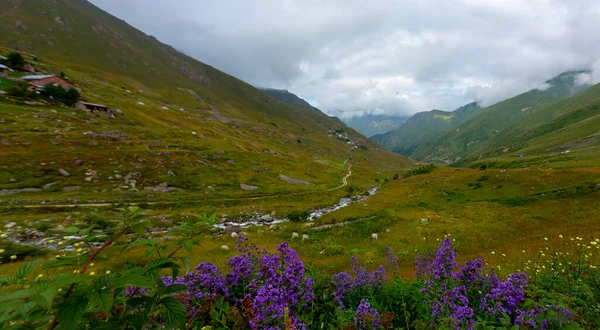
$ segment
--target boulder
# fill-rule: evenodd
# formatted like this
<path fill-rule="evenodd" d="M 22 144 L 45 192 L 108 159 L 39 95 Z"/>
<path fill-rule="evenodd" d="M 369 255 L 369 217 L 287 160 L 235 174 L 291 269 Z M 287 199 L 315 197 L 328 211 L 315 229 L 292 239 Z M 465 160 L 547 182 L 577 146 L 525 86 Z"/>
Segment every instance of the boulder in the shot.
<path fill-rule="evenodd" d="M 241 183 L 240 186 L 241 189 L 243 190 L 250 191 L 255 190 L 260 188 L 261 187 L 250 185 L 249 185 Z"/>
<path fill-rule="evenodd" d="M 278 176 L 280 180 L 285 182 L 288 183 L 298 185 L 311 185 L 311 183 L 306 181 L 290 177 L 286 176 L 282 174 L 278 174 L 280 175 Z"/>

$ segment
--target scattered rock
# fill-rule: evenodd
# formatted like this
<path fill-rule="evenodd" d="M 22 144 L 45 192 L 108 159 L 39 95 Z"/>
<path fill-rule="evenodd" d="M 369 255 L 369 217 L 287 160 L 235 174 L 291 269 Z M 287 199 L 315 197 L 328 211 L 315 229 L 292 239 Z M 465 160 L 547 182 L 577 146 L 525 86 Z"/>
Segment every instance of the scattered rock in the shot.
<path fill-rule="evenodd" d="M 303 241 L 309 238 L 310 237 L 306 234 L 304 234 L 303 233 L 302 238 Z"/>
<path fill-rule="evenodd" d="M 240 186 L 241 189 L 243 190 L 250 191 L 255 190 L 260 188 L 261 187 L 250 185 L 249 185 L 241 183 Z"/>
<path fill-rule="evenodd" d="M 14 222 L 10 222 L 3 227 L 7 228 L 11 228 L 15 226 L 17 224 Z"/>
<path fill-rule="evenodd" d="M 55 23 L 60 25 L 64 25 L 65 23 L 63 19 L 61 17 L 57 16 L 54 19 Z"/>
<path fill-rule="evenodd" d="M 38 192 L 42 191 L 42 189 L 36 188 L 22 188 L 20 189 L 4 189 L 0 190 L 0 196 L 7 195 L 22 193 L 34 192 Z"/>
<path fill-rule="evenodd" d="M 66 192 L 74 191 L 82 189 L 82 187 L 80 186 L 67 186 L 62 189 Z"/>
<path fill-rule="evenodd" d="M 223 245 L 222 244 L 221 249 L 225 250 L 229 250 L 229 247 L 227 245 Z"/>
<path fill-rule="evenodd" d="M 57 183 L 53 182 L 51 183 L 50 183 L 43 185 L 42 189 L 48 189 Z"/>
<path fill-rule="evenodd" d="M 81 165 L 83 162 L 82 160 L 76 157 L 73 161 L 73 164 L 77 166 Z"/>
<path fill-rule="evenodd" d="M 60 174 L 66 177 L 70 176 L 70 173 L 63 169 L 62 169 L 57 170 L 61 173 Z"/>
<path fill-rule="evenodd" d="M 285 182 L 287 183 L 299 185 L 311 185 L 311 183 L 306 181 L 294 178 L 289 177 L 282 174 L 278 174 L 280 175 L 278 176 L 280 180 Z"/>
<path fill-rule="evenodd" d="M 84 135 L 88 136 L 93 139 L 97 140 L 112 141 L 119 141 L 125 138 L 125 134 L 120 131 L 116 130 L 111 131 L 91 132 L 84 132 Z"/>
<path fill-rule="evenodd" d="M 299 236 L 300 235 L 296 232 L 293 232 L 292 234 L 292 238 L 298 238 Z"/>
<path fill-rule="evenodd" d="M 154 187 L 148 186 L 144 188 L 144 189 L 148 191 L 163 192 L 182 191 L 184 190 L 176 187 L 169 187 L 167 183 L 165 182 L 162 183 Z"/>
<path fill-rule="evenodd" d="M 171 170 L 169 170 L 168 173 L 169 176 L 175 177 L 177 175 Z"/>
<path fill-rule="evenodd" d="M 14 183 L 17 181 L 15 178 L 11 178 L 10 177 L 9 182 Z"/>
<path fill-rule="evenodd" d="M 378 234 L 373 233 L 372 236 L 373 239 L 377 240 L 378 238 Z"/>

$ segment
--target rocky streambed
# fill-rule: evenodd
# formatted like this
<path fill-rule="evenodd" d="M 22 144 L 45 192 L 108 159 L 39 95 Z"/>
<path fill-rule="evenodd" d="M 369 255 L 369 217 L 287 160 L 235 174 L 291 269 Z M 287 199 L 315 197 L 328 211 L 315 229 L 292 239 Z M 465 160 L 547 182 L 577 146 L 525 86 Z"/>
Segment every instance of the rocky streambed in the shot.
<path fill-rule="evenodd" d="M 277 217 L 273 215 L 256 215 L 252 216 L 244 216 L 231 219 L 224 217 L 219 224 L 214 226 L 218 228 L 223 229 L 225 233 L 238 232 L 245 228 L 253 226 L 269 226 L 290 221 L 290 219 L 283 217 Z M 357 195 L 350 197 L 344 197 L 335 205 L 319 209 L 312 210 L 307 220 L 312 221 L 337 210 L 348 206 L 355 203 L 362 202 L 377 193 L 380 187 L 373 187 L 364 195 Z"/>

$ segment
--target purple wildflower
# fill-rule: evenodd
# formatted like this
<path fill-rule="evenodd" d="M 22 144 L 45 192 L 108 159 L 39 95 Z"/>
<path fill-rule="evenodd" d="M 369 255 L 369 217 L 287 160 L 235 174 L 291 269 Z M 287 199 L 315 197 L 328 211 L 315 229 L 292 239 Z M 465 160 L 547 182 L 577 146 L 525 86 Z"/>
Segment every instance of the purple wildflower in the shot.
<path fill-rule="evenodd" d="M 379 313 L 375 309 L 371 308 L 371 306 L 368 299 L 362 299 L 356 311 L 354 322 L 359 330 L 375 330 L 379 328 L 381 322 Z"/>

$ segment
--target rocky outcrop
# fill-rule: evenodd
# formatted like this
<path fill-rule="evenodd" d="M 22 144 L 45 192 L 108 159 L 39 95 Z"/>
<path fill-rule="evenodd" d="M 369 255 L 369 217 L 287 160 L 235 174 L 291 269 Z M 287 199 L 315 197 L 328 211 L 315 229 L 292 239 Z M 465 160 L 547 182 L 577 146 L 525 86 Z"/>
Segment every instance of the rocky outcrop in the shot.
<path fill-rule="evenodd" d="M 311 185 L 311 183 L 303 180 L 289 177 L 282 174 L 278 174 L 280 175 L 278 176 L 280 180 L 285 182 L 287 183 L 299 185 Z"/>

